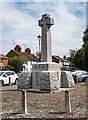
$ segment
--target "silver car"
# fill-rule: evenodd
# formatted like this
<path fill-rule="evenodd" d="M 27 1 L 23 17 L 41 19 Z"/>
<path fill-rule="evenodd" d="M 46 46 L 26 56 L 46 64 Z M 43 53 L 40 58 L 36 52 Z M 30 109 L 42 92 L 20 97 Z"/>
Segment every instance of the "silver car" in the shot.
<path fill-rule="evenodd" d="M 78 76 L 77 77 L 79 82 L 86 82 L 86 78 L 88 78 L 88 72 L 83 74 L 82 74 Z"/>

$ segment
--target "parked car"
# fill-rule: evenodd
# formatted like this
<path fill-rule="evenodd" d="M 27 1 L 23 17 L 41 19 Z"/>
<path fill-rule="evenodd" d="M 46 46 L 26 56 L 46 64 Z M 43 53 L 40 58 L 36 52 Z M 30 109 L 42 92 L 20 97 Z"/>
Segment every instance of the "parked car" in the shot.
<path fill-rule="evenodd" d="M 3 85 L 11 83 L 12 84 L 16 84 L 16 83 L 18 79 L 18 78 L 17 74 L 13 71 L 0 71 L 0 85 L 3 86 Z"/>
<path fill-rule="evenodd" d="M 60 70 L 65 71 L 70 71 L 71 72 L 77 70 L 77 68 L 68 66 L 64 66 L 60 68 L 62 69 Z"/>
<path fill-rule="evenodd" d="M 77 70 L 71 73 L 73 76 L 78 76 L 82 74 L 86 74 L 88 72 L 81 70 Z"/>
<path fill-rule="evenodd" d="M 84 73 L 86 74 L 82 74 L 77 77 L 79 82 L 86 82 L 86 78 L 88 78 L 88 72 Z"/>
<path fill-rule="evenodd" d="M 88 78 L 88 73 L 85 71 L 81 70 L 77 70 L 71 73 L 74 79 L 75 83 L 81 82 L 85 82 L 86 78 L 87 76 Z"/>

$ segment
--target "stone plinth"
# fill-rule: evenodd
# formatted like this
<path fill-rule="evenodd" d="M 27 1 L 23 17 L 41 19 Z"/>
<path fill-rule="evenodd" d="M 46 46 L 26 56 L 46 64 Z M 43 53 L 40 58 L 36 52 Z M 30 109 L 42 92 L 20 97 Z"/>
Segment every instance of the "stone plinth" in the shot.
<path fill-rule="evenodd" d="M 73 77 L 70 72 L 66 71 L 68 72 L 64 71 L 62 71 L 61 74 L 61 87 L 64 88 L 68 88 L 76 86 L 75 85 Z"/>
<path fill-rule="evenodd" d="M 52 91 L 50 90 L 54 91 L 52 90 L 58 90 L 60 87 L 60 68 L 59 64 L 52 62 L 42 62 L 34 64 L 33 63 L 32 72 L 32 88 L 35 89 L 39 89 L 41 91 Z"/>
<path fill-rule="evenodd" d="M 17 83 L 17 88 L 20 89 L 28 89 L 32 88 L 32 83 L 31 72 L 24 72 L 20 73 L 18 82 Z"/>

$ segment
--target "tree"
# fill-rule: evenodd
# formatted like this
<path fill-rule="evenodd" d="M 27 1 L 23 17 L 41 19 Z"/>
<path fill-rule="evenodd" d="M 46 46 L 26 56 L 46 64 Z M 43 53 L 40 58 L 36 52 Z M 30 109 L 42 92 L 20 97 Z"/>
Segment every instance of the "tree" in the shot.
<path fill-rule="evenodd" d="M 88 41 L 85 45 L 84 53 L 83 60 L 84 69 L 87 71 L 88 71 Z"/>
<path fill-rule="evenodd" d="M 72 49 L 70 49 L 69 52 L 70 57 L 73 58 L 76 51 Z"/>
<path fill-rule="evenodd" d="M 84 42 L 83 47 L 85 47 L 86 43 L 87 45 L 88 39 L 88 32 L 87 28 L 84 32 L 83 41 Z"/>
<path fill-rule="evenodd" d="M 73 58 L 73 62 L 76 68 L 81 69 L 83 69 L 83 58 L 84 52 L 84 48 L 80 48 L 80 49 L 75 52 L 77 53 L 75 53 Z"/>
<path fill-rule="evenodd" d="M 64 54 L 63 59 L 66 60 L 66 55 L 65 56 Z"/>
<path fill-rule="evenodd" d="M 10 65 L 7 65 L 5 68 L 5 70 L 15 70 L 15 67 Z"/>
<path fill-rule="evenodd" d="M 22 70 L 23 68 L 23 64 L 25 60 L 21 57 L 14 56 L 16 57 L 13 57 L 9 59 L 9 63 L 8 63 L 11 68 L 11 70 L 14 70 L 16 73 Z M 11 67 L 11 66 L 12 66 L 13 67 Z"/>
<path fill-rule="evenodd" d="M 84 44 L 83 45 L 84 49 L 83 62 L 84 68 L 87 72 L 88 70 L 88 31 L 87 28 L 84 32 L 83 40 Z"/>
<path fill-rule="evenodd" d="M 75 66 L 76 67 L 80 69 L 82 69 L 88 71 L 88 29 L 86 29 L 83 34 L 84 34 L 83 37 L 83 43 L 82 47 L 78 50 L 75 51 L 71 49 L 70 50 L 69 52 L 71 59 L 72 57 L 73 63 Z"/>

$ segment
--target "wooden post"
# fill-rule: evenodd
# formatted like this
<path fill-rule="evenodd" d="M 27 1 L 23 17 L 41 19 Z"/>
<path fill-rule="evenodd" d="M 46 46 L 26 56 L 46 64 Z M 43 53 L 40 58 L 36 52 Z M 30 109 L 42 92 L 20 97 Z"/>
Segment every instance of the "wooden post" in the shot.
<path fill-rule="evenodd" d="M 67 114 L 71 113 L 71 107 L 70 98 L 70 94 L 69 90 L 65 90 L 65 111 Z"/>
<path fill-rule="evenodd" d="M 22 90 L 22 95 L 21 102 L 22 110 L 22 114 L 26 114 L 27 112 L 27 101 L 26 90 Z"/>
<path fill-rule="evenodd" d="M 9 85 L 11 85 L 11 77 L 9 77 Z"/>

